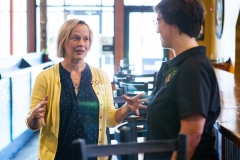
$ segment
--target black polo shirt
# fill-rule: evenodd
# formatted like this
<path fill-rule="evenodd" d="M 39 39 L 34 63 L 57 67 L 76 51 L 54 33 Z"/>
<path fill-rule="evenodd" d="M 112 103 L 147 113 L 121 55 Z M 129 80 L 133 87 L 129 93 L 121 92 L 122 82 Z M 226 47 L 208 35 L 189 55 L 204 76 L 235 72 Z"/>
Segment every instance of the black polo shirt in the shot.
<path fill-rule="evenodd" d="M 149 111 L 147 119 L 148 131 L 147 140 L 164 139 L 168 139 L 177 138 L 180 128 L 180 120 L 187 116 L 194 114 L 201 114 L 207 119 L 204 128 L 201 140 L 192 159 L 212 159 L 210 160 L 218 159 L 218 152 L 214 149 L 215 137 L 212 131 L 213 126 L 220 113 L 220 100 L 218 84 L 213 68 L 206 55 L 206 48 L 202 46 L 198 46 L 183 52 L 168 62 L 163 62 L 162 66 L 159 71 L 157 77 L 156 87 L 148 99 L 149 101 L 148 109 Z M 154 159 L 161 159 L 159 154 L 155 154 Z M 151 159 L 149 154 L 146 159 Z M 170 157 L 171 153 L 167 156 Z"/>

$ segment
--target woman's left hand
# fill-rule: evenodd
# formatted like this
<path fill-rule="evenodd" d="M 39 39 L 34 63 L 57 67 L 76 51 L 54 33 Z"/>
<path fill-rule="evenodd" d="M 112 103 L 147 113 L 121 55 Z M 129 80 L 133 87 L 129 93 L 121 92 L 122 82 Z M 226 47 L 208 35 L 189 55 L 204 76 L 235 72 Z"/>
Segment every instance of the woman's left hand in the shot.
<path fill-rule="evenodd" d="M 138 108 L 145 108 L 146 110 L 147 106 L 145 105 L 143 105 L 143 103 L 148 101 L 148 99 L 139 99 L 146 93 L 143 93 L 139 94 L 133 97 L 129 97 L 125 95 L 122 95 L 122 98 L 126 100 L 128 107 L 129 108 L 132 110 L 135 110 L 136 114 L 139 115 L 139 111 Z"/>

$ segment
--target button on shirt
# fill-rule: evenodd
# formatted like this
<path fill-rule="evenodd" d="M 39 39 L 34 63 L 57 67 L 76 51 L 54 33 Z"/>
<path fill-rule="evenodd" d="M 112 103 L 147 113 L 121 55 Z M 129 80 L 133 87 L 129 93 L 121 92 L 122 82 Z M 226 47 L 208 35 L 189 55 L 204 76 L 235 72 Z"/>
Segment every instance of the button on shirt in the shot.
<path fill-rule="evenodd" d="M 87 144 L 98 144 L 98 135 L 99 123 L 98 119 L 99 115 L 99 102 L 97 97 L 92 87 L 92 82 L 91 84 L 92 76 L 91 71 L 87 63 L 86 68 L 82 71 L 81 80 L 77 96 L 75 93 L 73 84 L 71 79 L 70 74 L 60 63 L 60 77 L 61 85 L 60 108 L 60 128 L 59 133 L 58 146 L 56 155 L 55 160 L 70 160 L 75 159 L 73 150 L 72 145 L 72 141 L 78 138 L 84 138 Z M 91 159 L 97 159 L 93 158 Z"/>

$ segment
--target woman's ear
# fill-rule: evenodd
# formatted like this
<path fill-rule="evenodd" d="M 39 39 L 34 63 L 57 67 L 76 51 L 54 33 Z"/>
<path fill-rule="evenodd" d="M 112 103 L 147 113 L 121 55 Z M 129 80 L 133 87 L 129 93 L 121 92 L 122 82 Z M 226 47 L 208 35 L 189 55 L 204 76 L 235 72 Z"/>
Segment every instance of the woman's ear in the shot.
<path fill-rule="evenodd" d="M 174 25 L 171 25 L 170 28 L 170 34 L 172 35 L 174 31 L 174 27 L 175 29 Z"/>
<path fill-rule="evenodd" d="M 178 29 L 177 25 L 173 24 L 171 26 L 171 32 L 170 30 L 171 36 L 173 34 L 180 33 L 179 28 Z"/>

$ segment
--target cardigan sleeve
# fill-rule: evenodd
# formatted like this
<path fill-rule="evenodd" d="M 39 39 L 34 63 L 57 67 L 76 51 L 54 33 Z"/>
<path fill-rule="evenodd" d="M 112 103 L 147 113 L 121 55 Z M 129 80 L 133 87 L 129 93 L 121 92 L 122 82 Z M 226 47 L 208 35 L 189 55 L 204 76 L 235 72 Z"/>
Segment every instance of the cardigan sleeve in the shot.
<path fill-rule="evenodd" d="M 113 98 L 113 93 L 110 80 L 109 79 L 106 73 L 104 71 L 105 92 L 105 102 L 107 110 L 107 126 L 109 127 L 113 127 L 117 125 L 119 123 L 116 123 L 115 118 L 115 114 L 117 110 L 114 105 Z"/>
<path fill-rule="evenodd" d="M 31 98 L 30 109 L 28 113 L 28 115 L 31 114 L 31 113 L 36 107 L 45 97 L 47 92 L 46 88 L 47 84 L 46 86 L 45 76 L 43 72 L 43 70 L 37 77 L 35 81 L 34 86 L 32 92 Z M 31 129 L 27 122 L 27 117 L 25 120 L 26 126 L 32 131 L 36 131 L 40 129 L 33 130 L 32 127 Z"/>

